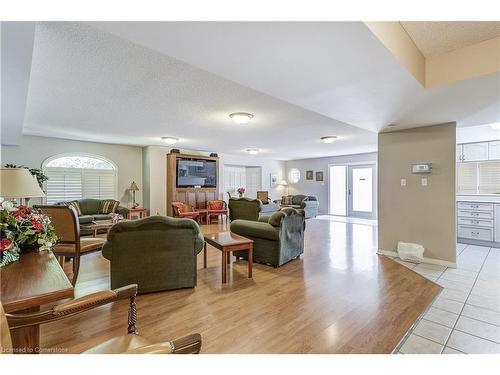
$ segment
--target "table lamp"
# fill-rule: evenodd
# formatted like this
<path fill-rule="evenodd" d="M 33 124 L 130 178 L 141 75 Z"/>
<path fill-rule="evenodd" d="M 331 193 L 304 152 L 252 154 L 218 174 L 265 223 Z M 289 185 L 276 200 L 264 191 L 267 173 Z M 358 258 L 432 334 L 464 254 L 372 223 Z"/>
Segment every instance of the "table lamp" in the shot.
<path fill-rule="evenodd" d="M 25 204 L 27 205 L 30 198 L 39 197 L 44 197 L 45 195 L 41 189 L 36 178 L 25 168 L 0 168 L 0 198 L 25 198 Z"/>
<path fill-rule="evenodd" d="M 286 195 L 288 195 L 288 191 L 289 185 L 286 180 L 282 180 L 279 184 L 280 185 L 286 187 Z"/>
<path fill-rule="evenodd" d="M 139 192 L 139 189 L 135 181 L 133 181 L 130 186 L 128 190 L 133 192 L 133 208 L 136 208 L 136 197 L 135 195 L 138 190 Z"/>

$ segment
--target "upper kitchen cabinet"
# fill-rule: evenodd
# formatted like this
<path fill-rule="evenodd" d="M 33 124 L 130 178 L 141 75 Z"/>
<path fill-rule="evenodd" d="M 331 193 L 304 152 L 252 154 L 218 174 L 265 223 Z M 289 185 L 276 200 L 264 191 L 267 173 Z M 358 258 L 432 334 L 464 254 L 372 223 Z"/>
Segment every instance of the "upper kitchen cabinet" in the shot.
<path fill-rule="evenodd" d="M 488 142 L 483 142 L 479 143 L 470 143 L 462 145 L 462 153 L 460 161 L 464 162 L 473 161 L 479 161 L 488 160 L 489 156 L 488 153 Z"/>
<path fill-rule="evenodd" d="M 491 141 L 493 142 L 489 142 L 489 160 L 500 160 L 500 141 Z"/>

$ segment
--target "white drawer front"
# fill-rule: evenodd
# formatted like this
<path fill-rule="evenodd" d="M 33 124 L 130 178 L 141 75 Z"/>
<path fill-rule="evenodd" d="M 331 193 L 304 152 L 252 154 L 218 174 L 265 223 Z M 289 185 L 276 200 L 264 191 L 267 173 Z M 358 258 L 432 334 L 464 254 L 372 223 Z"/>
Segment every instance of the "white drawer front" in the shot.
<path fill-rule="evenodd" d="M 473 226 L 492 227 L 493 227 L 493 220 L 481 219 L 472 219 L 460 217 L 458 219 L 458 224 Z"/>
<path fill-rule="evenodd" d="M 493 212 L 473 211 L 458 210 L 458 217 L 468 218 L 481 219 L 493 219 Z"/>
<path fill-rule="evenodd" d="M 487 241 L 493 241 L 493 233 L 492 229 L 484 228 L 471 227 L 460 225 L 458 227 L 458 237 L 461 238 L 473 239 Z"/>
<path fill-rule="evenodd" d="M 471 210 L 489 211 L 493 211 L 493 204 L 491 203 L 485 203 L 465 202 L 458 202 L 458 209 Z"/>

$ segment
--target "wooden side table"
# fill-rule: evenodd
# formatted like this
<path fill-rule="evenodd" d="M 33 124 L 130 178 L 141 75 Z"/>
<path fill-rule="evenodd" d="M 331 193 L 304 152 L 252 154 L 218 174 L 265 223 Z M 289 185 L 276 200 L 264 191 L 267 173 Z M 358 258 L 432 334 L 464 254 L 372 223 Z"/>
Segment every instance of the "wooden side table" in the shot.
<path fill-rule="evenodd" d="M 230 256 L 231 252 L 244 250 L 248 251 L 248 278 L 252 278 L 253 254 L 253 240 L 244 237 L 228 231 L 228 232 L 211 233 L 204 235 L 205 244 L 204 247 L 204 268 L 207 268 L 207 243 L 221 251 L 222 255 L 222 283 L 227 283 L 227 267 L 230 262 Z"/>
<path fill-rule="evenodd" d="M 195 211 L 199 213 L 199 218 L 201 225 L 203 222 L 203 218 L 205 218 L 205 223 L 208 224 L 208 209 L 195 209 Z"/>
<path fill-rule="evenodd" d="M 128 211 L 127 216 L 126 218 L 130 220 L 132 219 L 132 217 L 136 215 L 141 219 L 148 216 L 146 208 L 138 207 L 134 208 L 130 208 Z"/>
<path fill-rule="evenodd" d="M 52 252 L 48 251 L 38 252 L 22 253 L 19 260 L 0 269 L 1 302 L 6 313 L 27 313 L 41 311 L 39 306 L 68 298 L 74 298 L 74 289 Z M 37 354 L 40 346 L 40 334 L 39 325 L 11 330 L 12 343 L 16 353 L 25 354 Z"/>

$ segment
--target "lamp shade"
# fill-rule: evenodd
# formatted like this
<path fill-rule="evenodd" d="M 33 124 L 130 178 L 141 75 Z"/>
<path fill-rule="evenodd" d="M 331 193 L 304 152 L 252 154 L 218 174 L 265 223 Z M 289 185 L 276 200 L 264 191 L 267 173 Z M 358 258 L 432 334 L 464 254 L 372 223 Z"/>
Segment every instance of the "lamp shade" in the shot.
<path fill-rule="evenodd" d="M 44 192 L 41 189 L 35 177 L 30 173 L 28 169 L 22 168 L 2 168 L 0 171 L 0 197 L 5 198 L 28 198 L 41 197 L 45 196 Z"/>
<path fill-rule="evenodd" d="M 136 181 L 133 181 L 130 186 L 128 190 L 133 191 L 139 191 L 139 189 L 136 183 L 134 182 Z"/>

